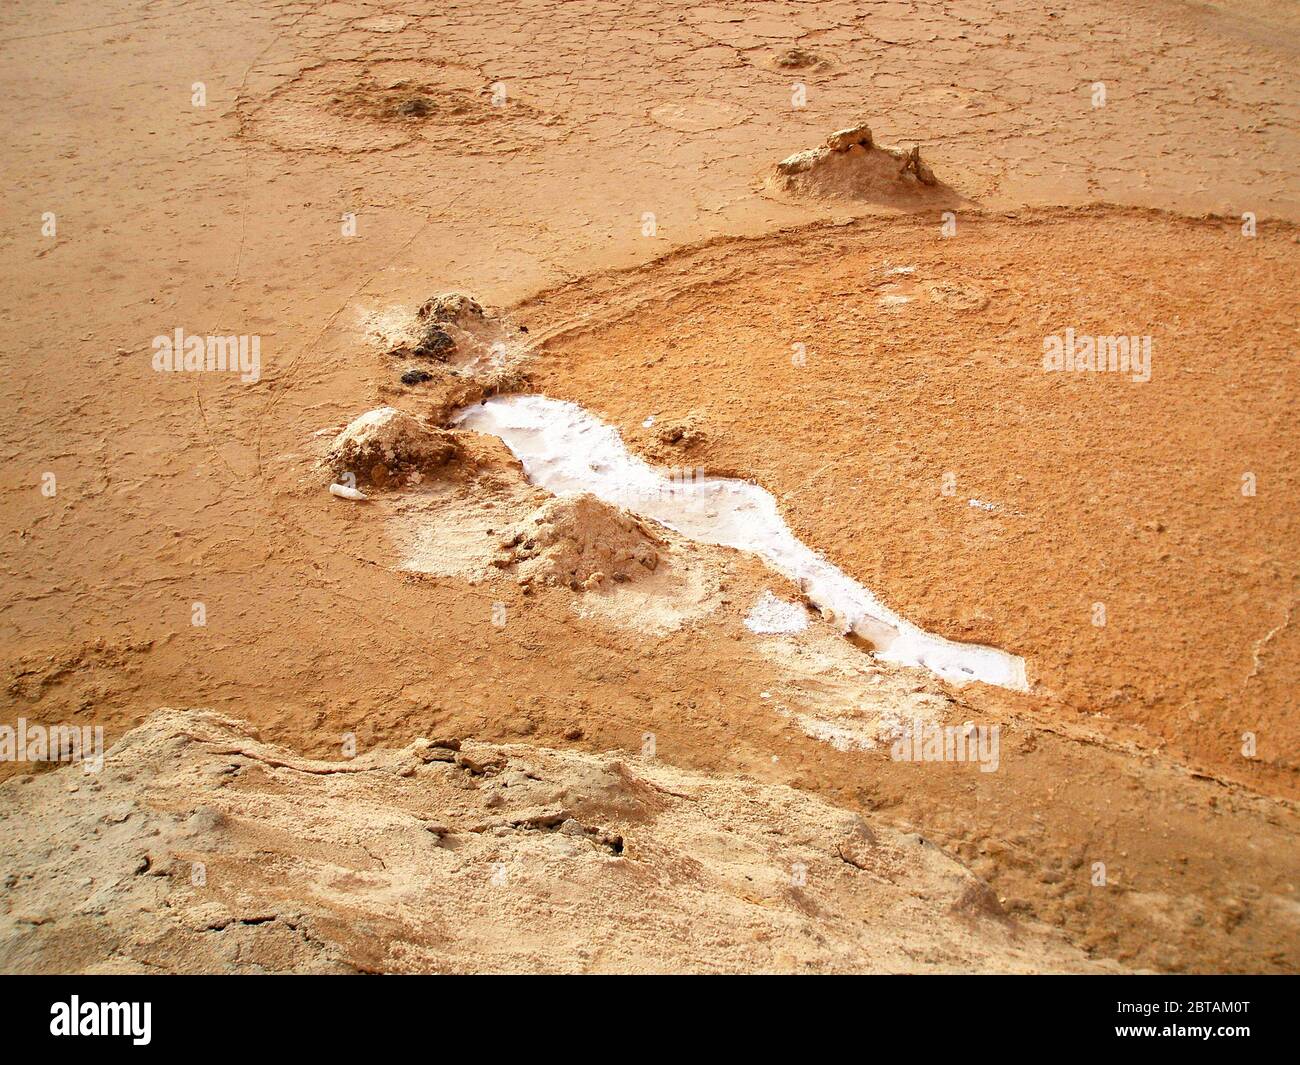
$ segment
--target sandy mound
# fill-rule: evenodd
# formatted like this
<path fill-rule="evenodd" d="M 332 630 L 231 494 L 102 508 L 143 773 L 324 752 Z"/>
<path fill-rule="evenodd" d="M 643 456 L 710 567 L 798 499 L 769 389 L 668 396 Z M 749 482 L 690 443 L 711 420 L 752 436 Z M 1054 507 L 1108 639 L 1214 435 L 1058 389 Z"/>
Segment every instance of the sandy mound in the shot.
<path fill-rule="evenodd" d="M 527 518 L 508 529 L 502 543 L 505 554 L 498 563 L 501 567 L 516 566 L 521 583 L 541 583 L 567 586 L 577 591 L 597 587 L 607 582 L 628 582 L 656 571 L 665 542 L 642 521 L 587 493 L 573 497 L 552 499 Z"/>
<path fill-rule="evenodd" d="M 756 55 L 746 55 L 746 59 L 763 69 L 783 75 L 797 73 L 824 73 L 834 69 L 834 64 L 823 55 L 812 49 L 801 46 L 790 46 L 766 53 L 760 53 Z"/>
<path fill-rule="evenodd" d="M 416 343 L 411 353 L 416 356 L 432 358 L 444 362 L 465 345 L 465 337 L 458 345 L 457 336 L 466 333 L 470 339 L 483 332 L 488 320 L 483 307 L 473 298 L 460 293 L 445 293 L 427 300 L 417 311 Z"/>
<path fill-rule="evenodd" d="M 258 101 L 248 101 L 248 127 L 251 137 L 291 152 L 309 151 L 342 154 L 384 152 L 412 145 L 439 152 L 518 155 L 535 149 L 549 127 L 559 120 L 530 106 L 512 85 L 508 106 L 495 106 L 479 72 L 439 60 L 420 48 L 418 59 L 367 55 L 349 59 L 321 58 Z"/>
<path fill-rule="evenodd" d="M 445 465 L 457 455 L 458 448 L 453 434 L 427 424 L 414 416 L 392 407 L 381 407 L 361 415 L 349 424 L 334 440 L 329 450 L 328 465 L 337 478 L 352 474 L 357 481 L 382 486 L 398 473 L 422 473 Z"/>
<path fill-rule="evenodd" d="M 526 329 L 485 308 L 477 299 L 460 292 L 445 292 L 429 298 L 414 310 L 394 306 L 362 315 L 367 334 L 378 343 L 392 364 L 395 380 L 403 389 L 418 389 L 423 398 L 431 399 L 430 416 L 437 418 L 493 394 L 522 387 L 530 341 Z"/>
<path fill-rule="evenodd" d="M 506 322 L 491 314 L 473 297 L 457 292 L 446 292 L 426 300 L 393 338 L 387 354 L 394 358 L 419 361 L 414 365 L 408 365 L 403 372 L 412 376 L 423 370 L 422 380 L 429 380 L 429 363 L 441 363 L 452 371 L 477 376 L 501 370 L 517 362 L 523 347 L 520 337 L 514 334 Z"/>
<path fill-rule="evenodd" d="M 527 532 L 530 539 L 539 531 L 534 520 L 550 497 L 526 481 L 517 461 L 497 438 L 469 433 L 462 442 L 464 467 L 473 471 L 472 479 L 437 478 L 417 492 L 388 496 L 388 532 L 399 553 L 402 570 L 459 578 L 471 582 L 520 580 L 522 594 L 531 595 L 546 583 L 527 571 L 552 566 L 554 559 L 527 559 L 512 573 L 518 552 L 529 553 L 522 543 L 503 548 L 501 536 Z M 642 563 L 620 565 L 612 559 L 594 562 L 598 569 L 616 574 L 598 585 L 594 582 L 577 583 L 581 596 L 556 589 L 574 615 L 597 623 L 605 630 L 621 629 L 660 639 L 716 612 L 722 604 L 721 585 L 740 578 L 733 572 L 740 557 L 720 549 L 707 549 L 656 526 L 649 547 L 661 561 L 652 571 Z M 551 579 L 567 588 L 570 580 L 558 573 Z M 500 587 L 492 595 L 511 594 Z"/>
<path fill-rule="evenodd" d="M 704 416 L 697 412 L 690 412 L 683 416 L 658 423 L 655 427 L 655 439 L 660 443 L 686 448 L 690 448 L 707 441 L 708 437 Z"/>
<path fill-rule="evenodd" d="M 940 185 L 932 169 L 921 159 L 919 146 L 908 148 L 878 146 L 865 123 L 831 133 L 824 146 L 802 151 L 777 163 L 765 184 L 769 190 L 801 198 L 888 201 L 926 199 L 939 191 Z"/>
<path fill-rule="evenodd" d="M 73 766 L 0 784 L 0 970 L 7 972 L 229 972 L 788 971 L 1083 970 L 1101 968 L 1037 926 L 1016 925 L 1002 914 L 988 886 L 923 838 L 878 825 L 789 787 L 692 774 L 653 760 L 439 739 L 335 762 L 309 760 L 257 740 L 247 725 L 204 711 L 163 709 L 121 739 L 94 777 Z"/>
<path fill-rule="evenodd" d="M 426 301 L 417 312 L 419 320 L 434 323 L 452 323 L 463 329 L 469 329 L 480 325 L 487 320 L 486 312 L 480 303 L 473 298 L 462 293 L 451 292 L 441 294 Z"/>

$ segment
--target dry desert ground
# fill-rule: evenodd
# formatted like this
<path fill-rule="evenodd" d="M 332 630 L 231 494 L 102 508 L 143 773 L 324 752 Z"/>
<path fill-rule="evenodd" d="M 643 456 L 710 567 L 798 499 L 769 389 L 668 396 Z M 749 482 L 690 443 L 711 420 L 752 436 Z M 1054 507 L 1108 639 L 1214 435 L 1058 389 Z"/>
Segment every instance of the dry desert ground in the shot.
<path fill-rule="evenodd" d="M 0 970 L 8 972 L 1028 972 L 1294 973 L 1300 969 L 1297 293 L 1300 276 L 1300 9 L 1284 0 L 943 0 L 188 2 L 181 0 L 9 0 L 0 11 L 0 316 L 3 537 L 0 541 Z"/>

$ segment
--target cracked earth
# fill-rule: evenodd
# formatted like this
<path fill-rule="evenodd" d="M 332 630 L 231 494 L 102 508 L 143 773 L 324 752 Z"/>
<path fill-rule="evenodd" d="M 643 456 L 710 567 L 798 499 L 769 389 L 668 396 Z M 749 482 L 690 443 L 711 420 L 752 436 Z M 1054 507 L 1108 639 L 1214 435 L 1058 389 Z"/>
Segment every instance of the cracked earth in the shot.
<path fill-rule="evenodd" d="M 4 519 L 0 722 L 96 724 L 106 733 L 103 771 L 0 760 L 0 967 L 7 971 L 1266 971 L 1300 970 L 1296 560 L 1297 14 L 1287 3 L 786 2 L 734 3 L 190 3 L 12 1 L 0 14 L 0 136 L 9 179 L 0 238 Z M 499 391 L 577 402 L 657 467 L 753 481 L 772 494 L 795 535 L 925 631 L 1023 656 L 1028 690 L 953 684 L 875 653 L 754 556 L 660 530 L 647 574 L 598 550 L 624 519 L 586 504 L 561 552 L 522 542 L 554 504 L 499 441 L 453 425 L 455 411 Z M 448 434 L 450 458 L 359 471 L 363 503 L 331 495 L 330 443 L 359 415 L 385 406 Z M 909 720 L 1001 728 L 998 770 L 891 759 L 890 730 Z M 1043 338 L 1065 332 L 1152 337 L 1151 378 L 1042 372 Z M 261 375 L 154 372 L 153 337 L 258 335 Z M 487 317 L 446 323 L 453 354 L 421 348 L 420 306 L 446 291 L 472 294 Z M 772 181 L 776 164 L 862 122 L 872 131 L 796 188 Z M 758 632 L 745 621 L 773 596 L 807 620 L 798 631 Z M 917 150 L 939 184 L 920 186 L 885 149 Z"/>

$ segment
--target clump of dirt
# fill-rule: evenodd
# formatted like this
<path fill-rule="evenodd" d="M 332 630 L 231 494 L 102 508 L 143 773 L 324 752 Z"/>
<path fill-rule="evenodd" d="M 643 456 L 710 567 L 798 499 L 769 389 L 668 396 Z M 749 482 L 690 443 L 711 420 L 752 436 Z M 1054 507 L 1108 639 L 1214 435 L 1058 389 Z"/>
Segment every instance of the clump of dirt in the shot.
<path fill-rule="evenodd" d="M 652 457 L 666 458 L 674 451 L 690 450 L 707 442 L 709 438 L 704 416 L 700 412 L 692 411 L 682 416 L 661 421 L 654 426 L 653 435 L 655 443 L 651 448 Z"/>
<path fill-rule="evenodd" d="M 811 199 L 908 200 L 922 199 L 938 191 L 941 186 L 931 167 L 921 157 L 919 147 L 888 147 L 875 143 L 871 130 L 864 122 L 832 133 L 824 145 L 797 153 L 776 164 L 766 182 L 767 190 Z"/>
<path fill-rule="evenodd" d="M 530 516 L 507 530 L 501 545 L 505 554 L 495 561 L 500 568 L 516 567 L 521 584 L 563 585 L 577 592 L 597 588 L 608 582 L 629 583 L 656 571 L 666 542 L 639 519 L 589 494 L 550 500 Z"/>
<path fill-rule="evenodd" d="M 748 60 L 763 69 L 776 74 L 786 75 L 791 73 L 826 72 L 833 69 L 834 64 L 813 49 L 797 45 L 764 52 Z"/>
<path fill-rule="evenodd" d="M 523 353 L 523 346 L 505 321 L 490 314 L 475 298 L 459 292 L 445 292 L 430 298 L 419 307 L 408 326 L 403 328 L 388 351 L 390 358 L 429 360 L 446 365 L 453 374 L 485 380 L 499 378 L 502 372 L 517 365 Z"/>
<path fill-rule="evenodd" d="M 380 84 L 368 79 L 360 79 L 351 86 L 341 90 L 329 98 L 330 109 L 344 118 L 386 122 L 417 122 L 433 118 L 451 122 L 479 121 L 493 116 L 494 110 L 485 93 L 422 82 L 399 81 L 392 84 Z"/>
<path fill-rule="evenodd" d="M 367 334 L 388 362 L 389 382 L 379 389 L 382 400 L 401 404 L 414 388 L 426 403 L 421 412 L 433 425 L 444 425 L 456 411 L 496 394 L 523 390 L 528 387 L 531 346 L 527 328 L 512 322 L 508 316 L 496 313 L 465 292 L 449 291 L 430 296 L 415 308 L 395 306 L 363 313 L 362 320 Z"/>
<path fill-rule="evenodd" d="M 447 362 L 459 347 L 454 333 L 465 332 L 472 335 L 483 333 L 489 319 L 483 307 L 473 298 L 460 293 L 451 292 L 438 295 L 426 301 L 416 313 L 417 327 L 414 347 L 410 349 L 410 354 Z"/>
<path fill-rule="evenodd" d="M 775 65 L 783 69 L 820 69 L 827 65 L 817 54 L 805 48 L 797 47 L 791 47 L 780 52 L 775 56 L 773 61 Z"/>
<path fill-rule="evenodd" d="M 349 154 L 390 150 L 421 143 L 464 155 L 511 154 L 531 151 L 550 138 L 560 135 L 561 116 L 542 113 L 512 90 L 507 95 L 499 84 L 487 84 L 478 68 L 460 65 L 426 54 L 418 58 L 386 60 L 364 59 L 327 61 L 310 67 L 260 98 L 251 92 L 239 107 L 248 134 L 287 151 L 327 151 Z"/>
<path fill-rule="evenodd" d="M 428 371 L 420 369 L 409 369 L 402 373 L 400 379 L 402 384 L 408 386 L 414 386 L 431 380 L 432 376 Z"/>
<path fill-rule="evenodd" d="M 382 487 L 398 474 L 422 474 L 446 465 L 458 455 L 459 448 L 453 433 L 430 425 L 412 415 L 392 407 L 381 407 L 363 414 L 351 422 L 334 440 L 329 450 L 328 466 L 337 478 L 351 473 L 358 481 Z"/>
<path fill-rule="evenodd" d="M 436 110 L 436 105 L 426 97 L 418 96 L 405 100 L 397 106 L 396 112 L 404 117 L 425 117 Z"/>
<path fill-rule="evenodd" d="M 835 131 L 827 138 L 826 147 L 833 151 L 846 151 L 853 146 L 860 145 L 868 148 L 873 146 L 873 136 L 868 124 L 862 123 L 855 126 Z"/>
<path fill-rule="evenodd" d="M 411 354 L 418 357 L 431 358 L 441 362 L 447 362 L 456 349 L 456 341 L 441 323 L 429 321 L 422 324 L 419 329 L 415 346 L 411 350 Z"/>
<path fill-rule="evenodd" d="M 420 320 L 438 324 L 451 322 L 464 329 L 484 323 L 487 318 L 486 311 L 478 301 L 471 297 L 458 292 L 442 293 L 426 301 L 418 310 L 417 316 Z"/>

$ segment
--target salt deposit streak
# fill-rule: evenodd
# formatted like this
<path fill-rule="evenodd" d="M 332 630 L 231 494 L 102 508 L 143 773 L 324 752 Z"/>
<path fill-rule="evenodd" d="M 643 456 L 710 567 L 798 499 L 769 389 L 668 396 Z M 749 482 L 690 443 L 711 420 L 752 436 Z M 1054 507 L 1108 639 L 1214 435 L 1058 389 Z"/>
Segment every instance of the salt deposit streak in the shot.
<path fill-rule="evenodd" d="M 570 402 L 534 395 L 495 397 L 459 413 L 454 421 L 463 427 L 499 437 L 520 460 L 531 481 L 559 496 L 588 492 L 626 510 L 657 521 L 689 538 L 757 554 L 777 571 L 794 580 L 812 603 L 833 617 L 846 633 L 851 630 L 870 641 L 880 658 L 903 664 L 922 666 L 956 685 L 975 680 L 1018 690 L 1027 689 L 1024 659 L 991 647 L 959 643 L 929 634 L 895 614 L 868 590 L 796 538 L 781 517 L 774 498 L 762 488 L 741 480 L 696 476 L 691 471 L 659 470 L 630 454 L 617 431 Z"/>
<path fill-rule="evenodd" d="M 775 596 L 770 590 L 765 590 L 755 603 L 745 620 L 745 626 L 755 633 L 761 635 L 778 635 L 798 633 L 807 628 L 808 622 L 805 609 L 797 604 L 784 601 Z"/>

